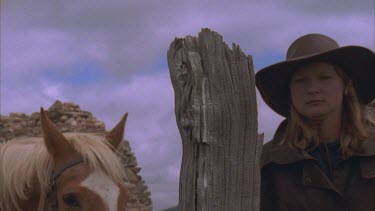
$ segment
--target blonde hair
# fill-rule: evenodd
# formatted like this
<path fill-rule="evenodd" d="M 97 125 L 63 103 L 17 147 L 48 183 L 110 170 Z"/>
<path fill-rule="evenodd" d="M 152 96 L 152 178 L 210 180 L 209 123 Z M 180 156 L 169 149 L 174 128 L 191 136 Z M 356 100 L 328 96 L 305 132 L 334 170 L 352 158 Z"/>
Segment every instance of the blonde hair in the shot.
<path fill-rule="evenodd" d="M 9 141 L 4 144 L 0 144 L 0 210 L 20 210 L 18 203 L 18 199 L 27 200 L 29 193 L 39 190 L 41 195 L 38 210 L 42 209 L 43 203 L 46 199 L 46 193 L 49 186 L 49 179 L 53 166 L 52 158 L 45 147 L 44 142 L 42 138 L 18 138 Z M 85 163 L 89 165 L 90 169 L 94 171 L 100 171 L 110 176 L 115 181 L 122 184 L 126 177 L 125 172 L 119 159 L 111 148 L 110 144 L 102 138 L 90 134 L 76 133 L 64 134 L 67 140 L 72 144 L 76 151 L 82 155 Z"/>
<path fill-rule="evenodd" d="M 333 65 L 336 72 L 343 81 L 346 87 L 343 102 L 341 133 L 340 139 L 341 145 L 341 152 L 344 157 L 346 157 L 356 152 L 360 152 L 361 150 L 362 143 L 370 138 L 370 134 L 367 130 L 369 125 L 374 124 L 374 118 L 366 113 L 366 108 L 360 103 L 355 89 L 352 84 L 351 80 L 340 67 Z M 319 139 L 317 131 L 310 121 L 295 110 L 294 106 L 290 106 L 290 115 L 288 119 L 288 124 L 282 140 L 280 144 L 286 143 L 293 148 L 297 149 L 310 151 L 319 146 L 323 141 Z"/>

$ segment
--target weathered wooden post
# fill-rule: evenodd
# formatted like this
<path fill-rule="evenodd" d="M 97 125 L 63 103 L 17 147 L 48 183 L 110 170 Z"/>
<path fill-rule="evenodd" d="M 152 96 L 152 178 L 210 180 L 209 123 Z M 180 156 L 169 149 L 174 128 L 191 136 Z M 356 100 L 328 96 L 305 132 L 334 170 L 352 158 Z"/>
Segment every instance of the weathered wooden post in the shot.
<path fill-rule="evenodd" d="M 259 211 L 260 181 L 259 160 L 263 139 L 258 133 L 256 96 L 252 58 L 244 54 L 238 45 L 233 44 L 232 50 L 224 43 L 221 35 L 208 29 L 203 29 L 197 37 L 188 36 L 184 38 L 177 38 L 172 42 L 168 51 L 168 62 L 171 78 L 175 93 L 175 112 L 177 124 L 181 135 L 183 147 L 183 153 L 180 178 L 179 203 L 179 210 L 186 211 Z"/>

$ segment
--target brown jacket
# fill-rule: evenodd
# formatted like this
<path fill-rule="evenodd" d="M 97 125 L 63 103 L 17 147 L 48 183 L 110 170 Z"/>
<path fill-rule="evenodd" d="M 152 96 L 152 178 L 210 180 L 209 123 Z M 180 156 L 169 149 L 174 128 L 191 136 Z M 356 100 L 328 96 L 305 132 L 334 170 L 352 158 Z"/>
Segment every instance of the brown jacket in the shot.
<path fill-rule="evenodd" d="M 375 139 L 365 142 L 363 153 L 354 155 L 340 162 L 334 170 L 332 182 L 320 169 L 316 160 L 305 151 L 296 150 L 284 145 L 277 144 L 280 136 L 285 126 L 285 121 L 279 127 L 273 140 L 264 145 L 261 160 L 261 176 L 262 180 L 261 195 L 261 211 L 282 211 L 286 210 L 291 211 L 375 211 Z"/>

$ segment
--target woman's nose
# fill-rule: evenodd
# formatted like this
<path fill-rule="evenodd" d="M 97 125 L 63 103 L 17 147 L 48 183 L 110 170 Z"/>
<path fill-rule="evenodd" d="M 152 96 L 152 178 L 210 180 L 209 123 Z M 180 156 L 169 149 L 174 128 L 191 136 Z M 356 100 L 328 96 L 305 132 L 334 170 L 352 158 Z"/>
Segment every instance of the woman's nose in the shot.
<path fill-rule="evenodd" d="M 308 94 L 315 94 L 320 92 L 320 88 L 319 84 L 315 81 L 311 80 L 309 80 L 306 84 L 305 88 Z"/>

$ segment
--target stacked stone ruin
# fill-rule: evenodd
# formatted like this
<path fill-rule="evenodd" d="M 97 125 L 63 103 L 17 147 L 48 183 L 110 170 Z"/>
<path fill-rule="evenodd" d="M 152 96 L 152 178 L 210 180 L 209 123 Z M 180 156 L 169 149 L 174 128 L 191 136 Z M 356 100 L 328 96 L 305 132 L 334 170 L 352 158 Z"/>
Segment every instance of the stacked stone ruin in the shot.
<path fill-rule="evenodd" d="M 79 105 L 72 103 L 63 103 L 57 100 L 46 112 L 49 117 L 62 132 L 76 132 L 93 133 L 99 135 L 105 135 L 105 124 L 97 119 L 89 112 L 80 109 Z M 139 168 L 135 157 L 131 149 L 128 141 L 124 140 L 120 145 L 116 152 L 121 159 L 128 177 L 125 182 L 128 188 L 129 188 L 130 196 L 127 207 L 127 210 L 132 211 L 148 211 L 152 210 L 152 202 L 150 198 L 151 195 L 145 182 L 139 174 L 141 168 Z M 29 115 L 22 113 L 12 113 L 8 116 L 0 115 L 0 142 L 5 142 L 17 137 L 25 136 L 28 137 L 41 137 L 42 135 L 39 112 L 36 112 Z"/>

